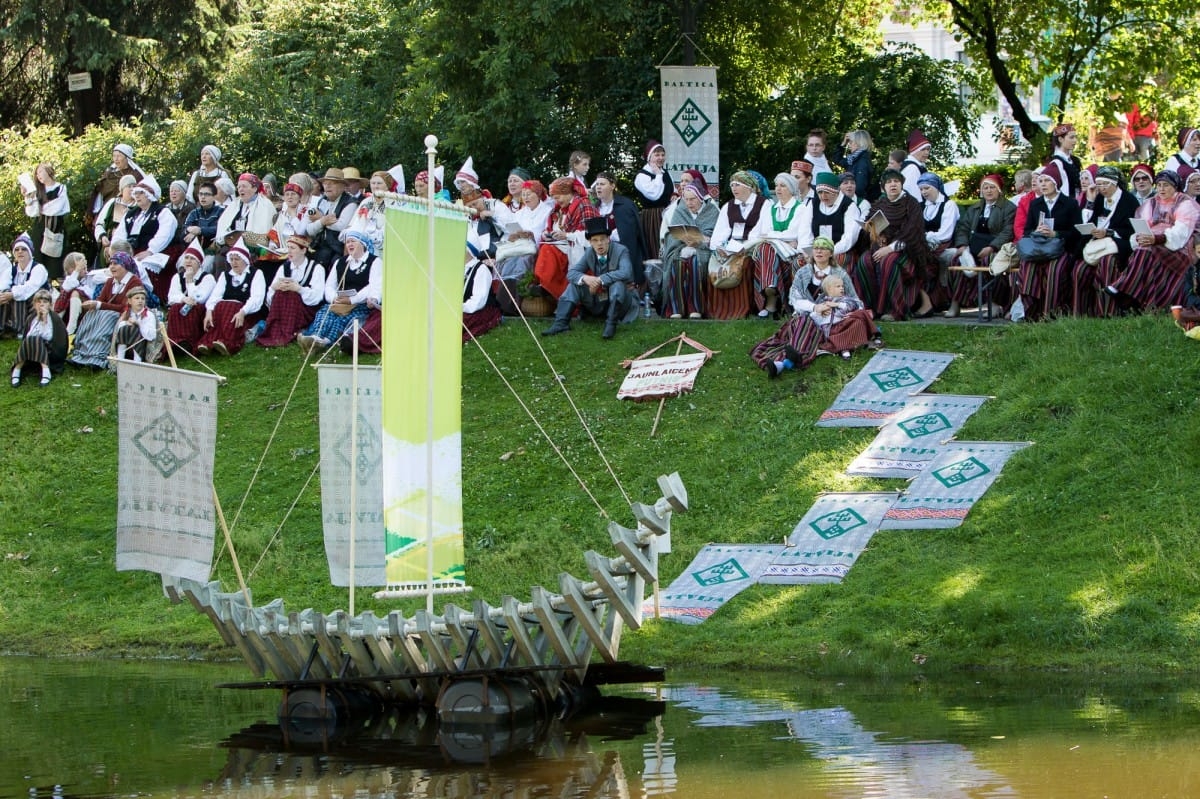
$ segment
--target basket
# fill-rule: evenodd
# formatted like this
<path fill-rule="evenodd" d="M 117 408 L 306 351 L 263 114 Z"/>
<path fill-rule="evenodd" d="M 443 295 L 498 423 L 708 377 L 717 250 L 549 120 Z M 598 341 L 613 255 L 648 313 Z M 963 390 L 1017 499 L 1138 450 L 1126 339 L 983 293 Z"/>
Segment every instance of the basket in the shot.
<path fill-rule="evenodd" d="M 521 298 L 521 310 L 524 316 L 529 317 L 548 317 L 553 315 L 554 307 L 554 302 L 551 298 L 543 296 L 531 296 Z"/>

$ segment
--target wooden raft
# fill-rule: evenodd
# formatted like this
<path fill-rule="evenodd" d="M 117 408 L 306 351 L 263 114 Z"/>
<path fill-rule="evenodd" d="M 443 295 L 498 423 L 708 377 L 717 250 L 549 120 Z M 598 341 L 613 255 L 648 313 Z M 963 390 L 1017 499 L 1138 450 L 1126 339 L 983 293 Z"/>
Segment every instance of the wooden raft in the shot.
<path fill-rule="evenodd" d="M 558 593 L 533 585 L 528 602 L 506 595 L 497 608 L 477 599 L 469 610 L 450 603 L 437 615 L 420 609 L 411 618 L 396 610 L 380 618 L 369 610 L 352 617 L 339 609 L 327 615 L 312 610 L 287 611 L 281 598 L 259 607 L 250 607 L 243 592 L 221 592 L 219 583 L 181 582 L 166 589 L 175 603 L 185 598 L 212 622 L 225 643 L 237 649 L 257 679 L 271 677 L 283 687 L 300 683 L 354 682 L 389 703 L 433 703 L 444 680 L 459 675 L 522 674 L 537 681 L 550 697 L 557 697 L 562 679 L 581 684 L 594 653 L 607 663 L 616 663 L 623 627 L 640 628 L 647 585 L 658 583 L 658 537 L 669 533 L 672 513 L 687 511 L 687 494 L 677 472 L 657 478 L 662 495 L 654 505 L 632 503 L 636 530 L 610 521 L 607 531 L 618 554 L 612 558 L 590 550 L 583 556 L 590 579 L 586 581 L 565 572 L 559 575 Z"/>

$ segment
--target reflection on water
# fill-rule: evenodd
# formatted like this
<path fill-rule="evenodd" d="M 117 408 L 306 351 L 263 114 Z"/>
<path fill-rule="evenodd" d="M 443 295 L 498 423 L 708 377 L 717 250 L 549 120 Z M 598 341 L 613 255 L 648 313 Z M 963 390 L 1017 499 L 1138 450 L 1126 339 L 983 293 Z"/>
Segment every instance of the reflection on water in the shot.
<path fill-rule="evenodd" d="M 671 797 L 701 799 L 732 796 L 781 797 L 1200 797 L 1200 695 L 1190 686 L 1081 684 L 1047 677 L 857 685 L 810 682 L 794 675 L 685 682 L 625 692 L 627 699 L 589 717 L 490 732 L 439 729 L 432 718 L 391 715 L 338 735 L 296 735 L 273 724 L 277 694 L 215 689 L 218 684 L 245 678 L 239 667 L 171 663 L 79 662 L 0 658 L 0 780 L 0 797 L 82 796 L 267 797 L 291 796 L 402 799 L 409 797 Z"/>

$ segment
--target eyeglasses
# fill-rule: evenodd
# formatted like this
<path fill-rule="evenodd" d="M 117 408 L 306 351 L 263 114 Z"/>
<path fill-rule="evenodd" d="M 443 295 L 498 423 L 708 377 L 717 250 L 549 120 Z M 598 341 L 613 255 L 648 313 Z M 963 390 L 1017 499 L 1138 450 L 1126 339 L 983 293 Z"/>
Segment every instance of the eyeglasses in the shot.
<path fill-rule="evenodd" d="M 211 197 L 216 196 L 211 192 L 200 192 L 198 196 L 203 197 Z"/>
<path fill-rule="evenodd" d="M 1145 181 L 1149 181 L 1151 177 L 1140 175 L 1133 178 L 1135 182 Z"/>

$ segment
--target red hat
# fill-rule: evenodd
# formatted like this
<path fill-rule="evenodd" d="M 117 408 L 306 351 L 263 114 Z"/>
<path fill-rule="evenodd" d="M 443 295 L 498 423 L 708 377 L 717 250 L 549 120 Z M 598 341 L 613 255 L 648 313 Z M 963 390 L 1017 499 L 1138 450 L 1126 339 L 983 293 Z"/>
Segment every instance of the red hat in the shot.
<path fill-rule="evenodd" d="M 931 144 L 922 131 L 914 129 L 909 135 L 907 141 L 907 149 L 909 154 L 913 154 L 922 149 L 927 148 L 931 148 Z"/>
<path fill-rule="evenodd" d="M 1154 173 L 1151 167 L 1147 164 L 1143 163 L 1139 163 L 1132 168 L 1131 175 L 1131 180 L 1135 177 L 1138 172 L 1143 172 L 1153 181 Z"/>
<path fill-rule="evenodd" d="M 205 254 L 199 243 L 199 237 L 192 240 L 177 261 L 177 267 L 183 268 L 183 257 L 191 255 L 198 263 L 203 264 L 205 260 Z"/>
<path fill-rule="evenodd" d="M 995 173 L 986 175 L 980 182 L 981 188 L 984 183 L 992 183 L 1003 192 L 1004 186 L 1004 180 L 1002 176 Z"/>
<path fill-rule="evenodd" d="M 1054 181 L 1057 187 L 1062 188 L 1065 183 L 1065 179 L 1060 166 L 1056 160 L 1051 160 L 1043 168 L 1040 176 L 1049 178 Z"/>
<path fill-rule="evenodd" d="M 253 262 L 248 249 L 244 242 L 243 238 L 239 236 L 237 240 L 226 253 L 227 260 L 229 255 L 237 255 L 243 259 L 249 267 Z"/>
<path fill-rule="evenodd" d="M 648 163 L 655 149 L 661 149 L 665 152 L 665 148 L 661 143 L 651 138 L 647 143 L 645 150 L 645 159 Z"/>
<path fill-rule="evenodd" d="M 1181 164 L 1176 171 L 1180 178 L 1183 184 L 1186 184 L 1190 176 L 1191 176 L 1197 172 L 1197 170 L 1185 164 Z"/>
<path fill-rule="evenodd" d="M 1182 149 L 1186 146 L 1191 137 L 1197 135 L 1197 128 L 1185 127 L 1179 131 L 1177 138 L 1179 148 Z"/>
<path fill-rule="evenodd" d="M 811 176 L 813 173 L 813 166 L 808 160 L 796 160 L 792 162 L 790 171 L 799 171 Z"/>

